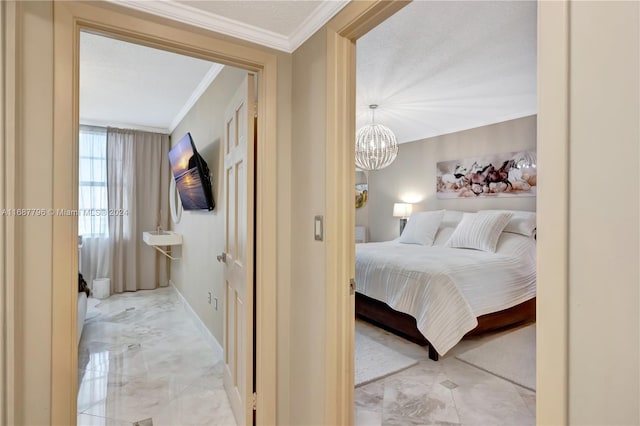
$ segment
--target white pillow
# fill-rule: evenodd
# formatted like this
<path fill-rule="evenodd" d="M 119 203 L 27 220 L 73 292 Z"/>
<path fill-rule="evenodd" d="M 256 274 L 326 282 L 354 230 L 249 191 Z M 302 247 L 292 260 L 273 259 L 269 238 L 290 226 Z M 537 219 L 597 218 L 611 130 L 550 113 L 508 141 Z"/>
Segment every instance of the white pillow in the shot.
<path fill-rule="evenodd" d="M 526 236 L 531 237 L 536 229 L 536 212 L 512 210 L 488 210 L 486 211 L 501 212 L 508 212 L 512 213 L 512 217 L 507 224 L 503 232 L 520 234 Z"/>
<path fill-rule="evenodd" d="M 421 212 L 412 213 L 399 239 L 399 243 L 416 244 L 429 246 L 433 245 L 433 242 L 443 216 L 444 210 L 439 211 Z"/>
<path fill-rule="evenodd" d="M 464 212 L 460 211 L 452 210 L 445 210 L 440 226 L 440 228 L 444 228 L 451 227 L 455 228 L 460 222 L 463 216 Z"/>
<path fill-rule="evenodd" d="M 441 224 L 436 235 L 434 239 L 433 246 L 445 247 L 454 231 L 455 231 L 455 227 L 443 227 L 442 221 Z M 443 221 L 444 223 L 444 218 Z"/>
<path fill-rule="evenodd" d="M 512 216 L 512 212 L 501 212 L 482 211 L 475 213 L 465 213 L 459 225 L 458 225 L 447 243 L 447 247 L 475 249 L 490 252 L 495 252 L 498 240 L 502 232 Z"/>

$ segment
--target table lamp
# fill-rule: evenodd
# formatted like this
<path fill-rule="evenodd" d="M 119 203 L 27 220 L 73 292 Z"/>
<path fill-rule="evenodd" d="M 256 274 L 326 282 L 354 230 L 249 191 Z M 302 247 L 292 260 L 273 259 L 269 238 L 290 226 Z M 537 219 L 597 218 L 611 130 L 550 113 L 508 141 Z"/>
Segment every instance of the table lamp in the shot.
<path fill-rule="evenodd" d="M 394 203 L 393 212 L 393 217 L 400 217 L 400 234 L 402 234 L 404 228 L 407 222 L 407 218 L 411 215 L 412 209 L 412 204 L 404 203 Z"/>

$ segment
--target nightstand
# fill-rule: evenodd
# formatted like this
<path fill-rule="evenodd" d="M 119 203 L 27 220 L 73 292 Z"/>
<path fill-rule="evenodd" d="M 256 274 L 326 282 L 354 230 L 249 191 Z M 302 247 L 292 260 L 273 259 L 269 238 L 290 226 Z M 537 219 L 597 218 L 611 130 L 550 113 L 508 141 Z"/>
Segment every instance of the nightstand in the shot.
<path fill-rule="evenodd" d="M 366 243 L 367 241 L 367 230 L 365 226 L 356 226 L 355 229 L 355 243 Z"/>

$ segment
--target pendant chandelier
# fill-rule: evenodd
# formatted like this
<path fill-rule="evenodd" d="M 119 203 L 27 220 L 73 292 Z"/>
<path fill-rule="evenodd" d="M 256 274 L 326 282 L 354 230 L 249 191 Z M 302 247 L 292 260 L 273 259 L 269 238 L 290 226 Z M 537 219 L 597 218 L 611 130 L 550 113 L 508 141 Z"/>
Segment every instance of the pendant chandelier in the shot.
<path fill-rule="evenodd" d="M 379 106 L 374 104 L 369 106 L 372 112 L 372 120 L 371 124 L 366 125 L 359 129 L 356 135 L 355 160 L 357 166 L 364 170 L 379 170 L 388 166 L 395 160 L 398 150 L 398 146 L 396 138 L 392 131 L 385 126 L 375 123 L 375 109 Z"/>

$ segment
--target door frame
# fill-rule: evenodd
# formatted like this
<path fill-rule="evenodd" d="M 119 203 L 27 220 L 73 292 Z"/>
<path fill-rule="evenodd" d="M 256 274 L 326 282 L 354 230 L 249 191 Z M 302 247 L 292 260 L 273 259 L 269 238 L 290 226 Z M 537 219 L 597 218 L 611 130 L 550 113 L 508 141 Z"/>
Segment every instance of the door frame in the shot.
<path fill-rule="evenodd" d="M 325 276 L 326 284 L 325 343 L 325 373 L 324 389 L 325 415 L 324 424 L 345 425 L 354 424 L 354 369 L 355 297 L 350 291 L 350 281 L 355 275 L 355 210 L 353 206 L 353 190 L 355 182 L 355 159 L 354 142 L 355 128 L 356 40 L 411 2 L 404 0 L 393 1 L 351 2 L 327 24 L 326 31 L 327 60 L 326 83 L 326 101 L 325 186 Z"/>
<path fill-rule="evenodd" d="M 277 60 L 276 56 L 210 33 L 182 27 L 162 18 L 133 14 L 123 8 L 72 2 L 54 2 L 54 70 L 53 205 L 77 210 L 79 102 L 79 31 L 87 31 L 138 44 L 225 64 L 256 73 L 258 80 L 258 119 L 262 124 L 258 130 L 258 146 L 256 160 L 259 165 L 255 189 L 258 199 L 256 206 L 256 257 L 255 262 L 257 290 L 255 297 L 256 309 L 256 349 L 257 422 L 261 424 L 276 424 L 276 312 L 275 308 L 277 249 L 276 240 L 276 154 L 277 150 L 276 127 L 276 96 Z M 76 400 L 77 365 L 76 328 L 76 291 L 68 282 L 74 282 L 77 269 L 77 253 L 76 246 L 77 224 L 73 218 L 57 218 L 53 219 L 53 246 L 67 249 L 53 251 L 51 416 L 51 424 L 75 424 L 77 415 Z"/>
<path fill-rule="evenodd" d="M 568 0 L 552 2 L 538 1 L 538 98 L 537 145 L 540 176 L 537 209 L 538 232 L 537 249 L 538 292 L 537 297 L 537 424 L 566 424 L 568 420 L 568 224 L 569 202 L 568 178 L 569 116 L 569 29 L 570 9 Z M 327 127 L 325 185 L 326 208 L 325 217 L 327 297 L 326 304 L 326 371 L 337 373 L 325 377 L 326 424 L 353 424 L 353 381 L 354 299 L 348 292 L 349 279 L 355 276 L 353 189 L 355 176 L 354 144 L 355 126 L 355 41 L 406 5 L 409 1 L 379 2 L 370 3 L 369 9 L 350 10 L 349 5 L 327 25 Z"/>
<path fill-rule="evenodd" d="M 16 191 L 17 173 L 15 163 L 17 144 L 17 114 L 19 103 L 17 92 L 17 58 L 18 28 L 17 23 L 18 5 L 14 2 L 1 2 L 0 8 L 0 170 L 0 203 L 1 207 L 16 206 Z M 0 216 L 0 281 L 4 284 L 0 285 L 0 424 L 13 424 L 15 417 L 15 403 L 16 381 L 15 374 L 16 316 L 16 277 L 15 246 L 17 242 L 15 236 L 15 218 L 11 216 Z"/>

